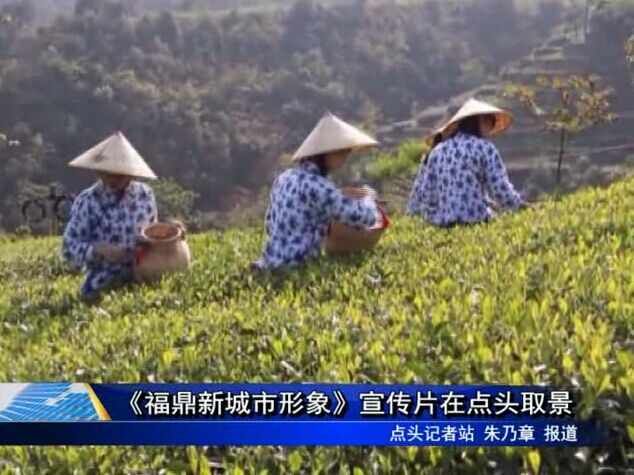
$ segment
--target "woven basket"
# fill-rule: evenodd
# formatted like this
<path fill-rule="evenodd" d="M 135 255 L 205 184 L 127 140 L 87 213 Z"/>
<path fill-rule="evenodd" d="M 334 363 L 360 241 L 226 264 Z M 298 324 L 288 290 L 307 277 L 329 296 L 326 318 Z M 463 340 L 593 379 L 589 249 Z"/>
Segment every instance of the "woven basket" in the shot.
<path fill-rule="evenodd" d="M 141 235 L 143 240 L 151 244 L 163 244 L 181 239 L 183 234 L 182 229 L 177 225 L 170 223 L 157 223 L 146 227 L 142 230 Z"/>
<path fill-rule="evenodd" d="M 137 252 L 134 262 L 133 270 L 136 279 L 145 282 L 153 282 L 159 280 L 164 274 L 188 271 L 191 265 L 191 253 L 185 238 L 184 227 L 171 223 L 157 223 L 147 227 L 140 233 L 144 243 Z"/>
<path fill-rule="evenodd" d="M 359 229 L 333 220 L 330 222 L 328 234 L 324 241 L 324 248 L 327 254 L 335 254 L 358 253 L 370 251 L 376 246 L 387 227 L 381 227 L 369 229 Z M 369 195 L 376 199 L 377 197 L 376 192 L 368 187 L 359 187 L 355 188 L 346 188 L 341 191 L 346 196 L 357 198 L 362 198 Z"/>
<path fill-rule="evenodd" d="M 324 242 L 325 251 L 329 254 L 357 253 L 364 252 L 371 250 L 376 246 L 385 231 L 385 228 L 367 229 L 357 229 L 335 221 L 331 221 L 329 233 Z"/>

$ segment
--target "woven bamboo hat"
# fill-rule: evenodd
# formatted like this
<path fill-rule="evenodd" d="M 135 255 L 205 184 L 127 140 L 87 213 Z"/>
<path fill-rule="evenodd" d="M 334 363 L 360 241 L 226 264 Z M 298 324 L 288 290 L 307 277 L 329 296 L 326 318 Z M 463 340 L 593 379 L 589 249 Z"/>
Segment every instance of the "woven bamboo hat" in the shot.
<path fill-rule="evenodd" d="M 130 176 L 140 178 L 156 179 L 157 177 L 140 155 L 120 131 L 113 135 L 82 154 L 70 162 L 68 166 L 84 169 Z"/>
<path fill-rule="evenodd" d="M 342 150 L 350 149 L 355 151 L 379 145 L 377 141 L 362 131 L 340 119 L 331 113 L 326 113 L 293 156 L 294 161 L 320 154 Z"/>
<path fill-rule="evenodd" d="M 432 142 L 435 135 L 442 133 L 444 139 L 450 137 L 456 130 L 460 121 L 469 117 L 484 115 L 491 115 L 495 117 L 495 122 L 493 126 L 487 130 L 483 130 L 483 136 L 490 137 L 500 134 L 507 130 L 513 122 L 513 117 L 509 112 L 486 102 L 471 98 L 463 105 L 449 121 L 431 132 L 424 140 L 429 144 Z"/>

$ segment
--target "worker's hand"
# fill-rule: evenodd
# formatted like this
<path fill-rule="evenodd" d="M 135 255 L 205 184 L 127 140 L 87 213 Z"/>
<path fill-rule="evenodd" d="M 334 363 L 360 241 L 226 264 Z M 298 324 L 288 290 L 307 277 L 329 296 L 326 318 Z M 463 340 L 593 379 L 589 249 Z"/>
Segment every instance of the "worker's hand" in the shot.
<path fill-rule="evenodd" d="M 94 246 L 94 251 L 100 256 L 107 262 L 112 263 L 117 263 L 122 261 L 126 256 L 127 252 L 126 248 L 113 245 L 106 243 L 100 243 Z"/>
<path fill-rule="evenodd" d="M 366 196 L 373 200 L 373 201 L 377 201 L 379 197 L 379 196 L 378 192 L 373 188 L 368 185 L 365 185 L 361 188 L 366 192 Z"/>
<path fill-rule="evenodd" d="M 343 194 L 347 197 L 351 198 L 360 199 L 368 198 L 374 201 L 378 201 L 378 193 L 374 189 L 367 185 L 360 187 L 343 188 Z"/>
<path fill-rule="evenodd" d="M 345 188 L 343 191 L 344 196 L 351 198 L 358 199 L 362 199 L 368 196 L 368 191 L 363 188 L 359 187 L 352 187 L 350 188 Z"/>

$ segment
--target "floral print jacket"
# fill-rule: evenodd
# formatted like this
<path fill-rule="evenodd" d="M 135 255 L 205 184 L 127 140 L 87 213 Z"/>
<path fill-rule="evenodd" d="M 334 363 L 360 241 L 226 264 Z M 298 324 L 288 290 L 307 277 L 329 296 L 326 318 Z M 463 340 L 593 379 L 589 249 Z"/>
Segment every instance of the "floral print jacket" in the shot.
<path fill-rule="evenodd" d="M 133 181 L 123 193 L 118 194 L 100 181 L 84 191 L 74 201 L 71 211 L 71 216 L 66 228 L 63 240 L 62 257 L 73 267 L 81 269 L 86 273 L 86 278 L 81 290 L 82 295 L 87 296 L 101 289 L 114 280 L 119 279 L 127 280 L 131 277 L 134 254 L 142 228 L 158 219 L 155 198 L 151 189 L 145 184 Z M 128 249 L 126 260 L 119 263 L 107 263 L 95 251 L 94 246 L 99 243 L 106 243 Z"/>
<path fill-rule="evenodd" d="M 459 132 L 452 138 L 440 144 L 433 149 L 426 163 L 422 165 L 415 180 L 406 211 L 407 215 L 419 215 L 438 226 L 448 226 L 459 223 L 473 223 L 486 221 L 492 219 L 492 212 L 489 206 L 489 196 L 505 207 L 515 209 L 522 206 L 522 199 L 509 180 L 506 169 L 496 148 L 491 142 L 472 135 Z"/>
<path fill-rule="evenodd" d="M 273 185 L 270 196 L 270 202 L 266 215 L 266 229 L 268 236 L 268 241 L 265 246 L 263 256 L 255 265 L 261 268 L 272 268 L 287 265 L 294 265 L 319 255 L 322 241 L 326 234 L 331 219 L 357 227 L 372 227 L 381 223 L 383 218 L 376 204 L 371 198 L 357 199 L 345 197 L 330 179 L 320 175 L 318 166 L 310 161 L 304 161 L 280 175 Z"/>

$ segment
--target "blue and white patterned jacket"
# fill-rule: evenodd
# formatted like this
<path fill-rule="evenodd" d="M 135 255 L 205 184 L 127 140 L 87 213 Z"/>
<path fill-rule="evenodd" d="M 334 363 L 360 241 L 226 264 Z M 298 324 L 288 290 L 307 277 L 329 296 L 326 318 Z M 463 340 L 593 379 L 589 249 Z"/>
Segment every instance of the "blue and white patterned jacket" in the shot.
<path fill-rule="evenodd" d="M 419 215 L 438 226 L 447 226 L 458 223 L 471 223 L 487 221 L 492 218 L 492 212 L 488 205 L 489 195 L 504 207 L 516 209 L 522 205 L 522 199 L 509 180 L 506 169 L 496 148 L 491 142 L 471 135 L 459 132 L 452 138 L 440 144 L 433 149 L 426 164 L 422 164 L 414 183 L 406 211 L 407 215 Z"/>
<path fill-rule="evenodd" d="M 270 202 L 266 215 L 266 228 L 269 239 L 265 246 L 263 256 L 255 265 L 261 268 L 271 268 L 287 265 L 294 265 L 319 255 L 322 241 L 326 234 L 331 219 L 350 225 L 360 227 L 372 227 L 382 222 L 382 216 L 375 202 L 371 198 L 357 199 L 345 197 L 330 179 L 320 175 L 318 166 L 310 161 L 305 161 L 281 174 L 274 183 L 270 196 Z"/>
<path fill-rule="evenodd" d="M 84 191 L 74 201 L 71 212 L 71 217 L 67 225 L 63 239 L 62 256 L 71 266 L 82 269 L 87 275 L 81 290 L 82 295 L 86 296 L 102 288 L 115 279 L 131 279 L 135 247 L 138 243 L 141 230 L 144 226 L 157 220 L 157 212 L 155 198 L 150 186 L 133 180 L 123 194 L 118 194 L 100 181 Z M 129 252 L 124 262 L 119 263 L 107 263 L 95 251 L 94 246 L 101 242 L 128 248 Z"/>

